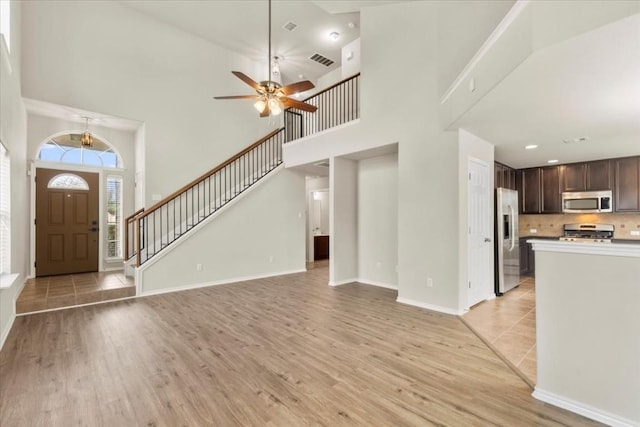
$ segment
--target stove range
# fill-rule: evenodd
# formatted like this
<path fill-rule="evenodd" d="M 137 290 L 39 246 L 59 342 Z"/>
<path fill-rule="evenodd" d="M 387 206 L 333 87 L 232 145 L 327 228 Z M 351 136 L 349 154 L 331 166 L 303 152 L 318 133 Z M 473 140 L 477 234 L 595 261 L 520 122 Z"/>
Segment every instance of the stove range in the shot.
<path fill-rule="evenodd" d="M 614 233 L 614 225 L 608 224 L 565 224 L 563 228 L 564 230 L 564 235 L 558 239 L 564 241 L 587 243 L 611 243 Z"/>

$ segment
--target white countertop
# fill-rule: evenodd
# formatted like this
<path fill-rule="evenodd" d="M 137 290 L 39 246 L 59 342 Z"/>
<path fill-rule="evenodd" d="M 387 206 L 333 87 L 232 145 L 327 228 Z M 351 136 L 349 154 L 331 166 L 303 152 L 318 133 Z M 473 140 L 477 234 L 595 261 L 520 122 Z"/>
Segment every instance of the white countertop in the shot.
<path fill-rule="evenodd" d="M 596 255 L 631 257 L 635 257 L 640 258 L 640 244 L 628 243 L 601 243 L 597 242 L 591 243 L 566 241 L 543 239 L 534 239 L 527 240 L 527 243 L 531 243 L 533 250 L 538 251 L 569 253 Z"/>

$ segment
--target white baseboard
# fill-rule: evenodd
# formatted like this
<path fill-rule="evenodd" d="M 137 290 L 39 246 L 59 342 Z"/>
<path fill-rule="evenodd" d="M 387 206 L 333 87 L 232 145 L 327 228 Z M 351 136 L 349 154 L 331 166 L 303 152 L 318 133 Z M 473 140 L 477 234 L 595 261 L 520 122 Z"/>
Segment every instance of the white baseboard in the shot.
<path fill-rule="evenodd" d="M 335 282 L 333 281 L 329 281 L 328 285 L 334 287 L 352 283 L 357 282 L 358 282 L 358 279 L 356 278 L 351 278 L 353 279 L 349 279 Z"/>
<path fill-rule="evenodd" d="M 535 398 L 546 403 L 556 406 L 606 424 L 615 427 L 636 427 L 640 426 L 639 422 L 624 418 L 576 401 L 564 397 L 551 392 L 545 391 L 536 387 L 532 395 Z"/>
<path fill-rule="evenodd" d="M 0 337 L 0 350 L 2 349 L 14 323 L 16 317 L 15 310 L 15 303 L 14 306 L 14 311 L 11 315 L 9 321 L 2 332 L 2 334 Z"/>
<path fill-rule="evenodd" d="M 144 297 L 153 295 L 157 295 L 187 290 L 234 283 L 246 281 L 266 278 L 291 274 L 302 273 L 306 272 L 306 268 L 301 269 L 292 270 L 261 275 L 257 275 L 240 277 L 200 283 L 191 284 L 180 286 L 149 291 L 146 292 L 139 289 L 137 297 Z"/>
<path fill-rule="evenodd" d="M 450 308 L 426 303 L 419 301 L 409 299 L 400 297 L 395 300 L 400 303 L 418 307 L 438 312 L 447 314 L 456 315 L 458 316 L 463 314 L 465 310 L 455 310 Z"/>
<path fill-rule="evenodd" d="M 396 290 L 398 290 L 398 286 L 386 283 L 368 280 L 366 279 L 357 279 L 357 282 L 360 283 L 373 286 L 389 289 Z"/>

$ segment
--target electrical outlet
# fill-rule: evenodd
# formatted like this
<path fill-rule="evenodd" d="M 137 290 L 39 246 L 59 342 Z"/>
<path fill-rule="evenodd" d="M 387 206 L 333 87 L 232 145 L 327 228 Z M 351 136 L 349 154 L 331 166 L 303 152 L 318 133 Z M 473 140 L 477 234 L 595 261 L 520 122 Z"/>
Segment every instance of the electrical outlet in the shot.
<path fill-rule="evenodd" d="M 537 229 L 535 228 L 533 228 L 528 231 L 532 234 L 536 234 L 537 233 Z"/>
<path fill-rule="evenodd" d="M 632 230 L 631 232 L 630 230 L 630 235 L 633 236 L 640 236 L 640 230 Z"/>
<path fill-rule="evenodd" d="M 203 267 L 202 264 L 198 263 L 196 266 L 196 270 L 198 271 L 202 271 Z"/>
<path fill-rule="evenodd" d="M 431 278 L 427 278 L 427 287 L 432 288 L 433 286 L 433 279 Z"/>

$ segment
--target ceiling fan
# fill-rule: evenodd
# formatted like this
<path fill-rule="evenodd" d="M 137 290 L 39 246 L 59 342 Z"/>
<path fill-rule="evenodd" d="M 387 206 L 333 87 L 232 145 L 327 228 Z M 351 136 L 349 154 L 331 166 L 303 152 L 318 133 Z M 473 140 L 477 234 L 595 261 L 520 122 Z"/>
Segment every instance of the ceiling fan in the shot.
<path fill-rule="evenodd" d="M 280 83 L 270 80 L 272 70 L 271 63 L 272 59 L 271 50 L 271 0 L 269 0 L 269 17 L 268 29 L 269 33 L 268 46 L 268 58 L 269 80 L 262 81 L 258 83 L 243 73 L 238 71 L 231 71 L 234 75 L 253 88 L 258 93 L 255 95 L 219 96 L 213 99 L 256 99 L 254 106 L 258 111 L 261 117 L 267 117 L 271 115 L 277 115 L 281 113 L 283 109 L 290 108 L 294 108 L 310 112 L 315 112 L 317 107 L 288 97 L 297 93 L 306 91 L 315 87 L 312 82 L 306 80 L 283 86 Z"/>

